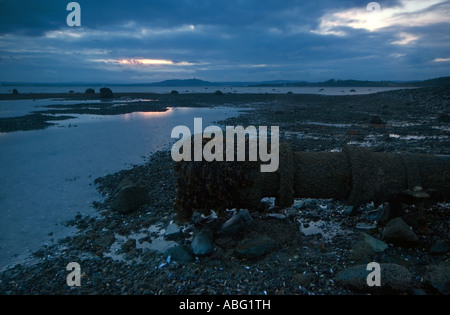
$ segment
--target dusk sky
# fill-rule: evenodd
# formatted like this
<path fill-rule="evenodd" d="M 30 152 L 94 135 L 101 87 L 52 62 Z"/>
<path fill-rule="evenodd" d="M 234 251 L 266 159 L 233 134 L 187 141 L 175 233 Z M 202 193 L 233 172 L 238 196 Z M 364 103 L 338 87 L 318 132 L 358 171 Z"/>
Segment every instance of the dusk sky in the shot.
<path fill-rule="evenodd" d="M 397 0 L 378 1 L 381 11 L 377 13 L 366 10 L 370 1 L 290 0 L 231 0 L 227 1 L 187 0 L 110 0 L 106 1 L 78 0 L 81 7 L 81 26 L 67 26 L 66 19 L 70 12 L 66 10 L 69 0 L 0 0 L 0 81 L 17 82 L 42 82 L 143 83 L 174 79 L 187 79 L 196 78 L 211 81 L 246 81 L 285 80 L 320 81 L 331 79 L 386 80 L 421 80 L 450 75 L 450 1 L 434 0 Z"/>

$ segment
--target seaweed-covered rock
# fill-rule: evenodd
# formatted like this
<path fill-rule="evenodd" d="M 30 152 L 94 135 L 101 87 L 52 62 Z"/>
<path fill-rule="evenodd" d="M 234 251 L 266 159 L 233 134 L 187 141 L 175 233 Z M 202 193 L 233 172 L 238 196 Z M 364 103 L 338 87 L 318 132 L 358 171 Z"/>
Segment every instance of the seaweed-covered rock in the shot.
<path fill-rule="evenodd" d="M 100 89 L 100 98 L 104 99 L 113 98 L 114 96 L 114 95 L 111 89 L 105 87 Z"/>

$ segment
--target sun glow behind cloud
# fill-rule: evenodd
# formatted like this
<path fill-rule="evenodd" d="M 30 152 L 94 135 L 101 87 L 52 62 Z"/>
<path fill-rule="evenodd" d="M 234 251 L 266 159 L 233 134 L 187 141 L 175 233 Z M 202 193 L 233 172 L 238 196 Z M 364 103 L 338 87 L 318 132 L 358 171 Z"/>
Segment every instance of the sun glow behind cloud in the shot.
<path fill-rule="evenodd" d="M 172 60 L 158 59 L 137 59 L 132 58 L 128 59 L 94 59 L 90 61 L 97 62 L 107 64 L 112 64 L 130 66 L 192 66 L 196 64 L 194 63 L 183 61 L 177 62 Z"/>
<path fill-rule="evenodd" d="M 173 65 L 174 63 L 173 61 L 169 60 L 148 59 L 147 59 L 124 59 L 120 60 L 115 61 L 120 64 L 133 65 Z"/>
<path fill-rule="evenodd" d="M 399 6 L 382 8 L 379 12 L 368 11 L 365 7 L 347 9 L 328 13 L 321 17 L 319 25 L 317 29 L 310 31 L 317 34 L 326 35 L 346 36 L 347 32 L 346 28 L 367 30 L 371 32 L 380 30 L 394 26 L 406 27 L 423 26 L 440 23 L 449 23 L 450 5 L 437 6 L 440 4 L 444 4 L 449 1 L 441 0 L 401 0 Z"/>

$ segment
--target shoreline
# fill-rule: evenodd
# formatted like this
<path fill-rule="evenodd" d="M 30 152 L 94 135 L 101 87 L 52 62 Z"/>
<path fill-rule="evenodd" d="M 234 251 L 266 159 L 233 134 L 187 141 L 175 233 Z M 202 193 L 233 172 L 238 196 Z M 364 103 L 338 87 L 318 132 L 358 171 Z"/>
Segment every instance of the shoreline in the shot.
<path fill-rule="evenodd" d="M 449 251 L 435 248 L 449 243 L 450 204 L 440 203 L 427 205 L 422 214 L 414 206 L 406 205 L 403 219 L 419 237 L 419 244 L 411 249 L 386 242 L 386 249 L 378 250 L 365 234 L 382 242 L 383 223 L 361 231 L 361 226 L 370 226 L 374 221 L 371 215 L 383 212 L 388 206 L 365 205 L 352 214 L 345 203 L 335 200 L 299 199 L 289 208 L 277 209 L 268 204 L 265 212 L 250 212 L 254 223 L 235 234 L 214 237 L 214 252 L 208 255 L 193 256 L 189 251 L 193 237 L 205 223 L 185 224 L 173 239 L 164 236 L 171 222 L 177 219 L 173 209 L 176 187 L 176 179 L 169 151 L 160 151 L 151 156 L 149 162 L 95 180 L 99 194 L 103 195 L 104 202 L 94 204 L 101 216 L 97 218 L 77 216 L 65 224 L 78 228 L 78 235 L 61 240 L 56 244 L 37 251 L 34 255 L 40 262 L 31 266 L 16 266 L 0 274 L 1 294 L 262 294 L 313 294 L 340 295 L 368 293 L 425 294 L 449 294 L 444 287 L 450 276 Z M 255 110 L 243 112 L 240 116 L 221 121 L 219 125 L 279 125 L 283 132 L 282 139 L 289 141 L 295 150 L 324 151 L 336 150 L 349 143 L 361 146 L 369 145 L 372 150 L 389 152 L 402 151 L 433 154 L 450 154 L 449 130 L 450 89 L 437 88 L 376 93 L 370 96 L 252 95 L 199 95 L 195 98 L 178 95 L 159 96 L 162 106 L 168 102 L 183 104 L 191 102 L 193 106 L 238 105 Z M 372 261 L 393 265 L 397 270 L 408 271 L 407 287 L 377 291 L 361 291 L 341 279 L 338 274 L 352 267 L 364 265 Z M 148 188 L 150 201 L 132 213 L 124 214 L 112 210 L 113 198 L 125 181 Z M 243 257 L 236 254 L 236 248 L 242 245 L 243 240 L 257 238 L 275 244 L 257 258 Z M 67 262 L 78 261 L 84 276 L 81 287 L 71 289 L 65 285 Z M 170 241 L 176 242 L 176 249 L 167 254 L 163 247 Z M 212 221 L 213 226 L 219 226 L 230 217 L 231 213 Z M 373 116 L 379 116 L 383 124 L 372 123 Z"/>

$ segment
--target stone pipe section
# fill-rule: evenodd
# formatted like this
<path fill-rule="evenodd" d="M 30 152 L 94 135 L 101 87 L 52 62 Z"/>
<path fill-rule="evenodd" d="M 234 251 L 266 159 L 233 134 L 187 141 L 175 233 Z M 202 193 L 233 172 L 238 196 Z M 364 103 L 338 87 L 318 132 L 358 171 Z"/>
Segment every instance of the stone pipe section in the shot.
<path fill-rule="evenodd" d="M 407 196 L 413 200 L 427 198 L 438 201 L 450 199 L 450 157 L 420 154 L 375 152 L 359 147 L 347 146 L 340 152 L 294 152 L 288 143 L 281 143 L 280 148 L 280 162 L 278 171 L 273 173 L 263 173 L 259 171 L 259 162 L 179 162 L 176 166 L 178 176 L 178 193 L 175 206 L 179 219 L 189 221 L 194 209 L 207 213 L 211 210 L 221 211 L 227 208 L 243 208 L 257 210 L 263 197 L 275 197 L 276 206 L 287 207 L 292 206 L 294 198 L 331 198 L 344 201 L 351 205 L 357 206 L 368 202 L 383 203 L 399 196 Z"/>

